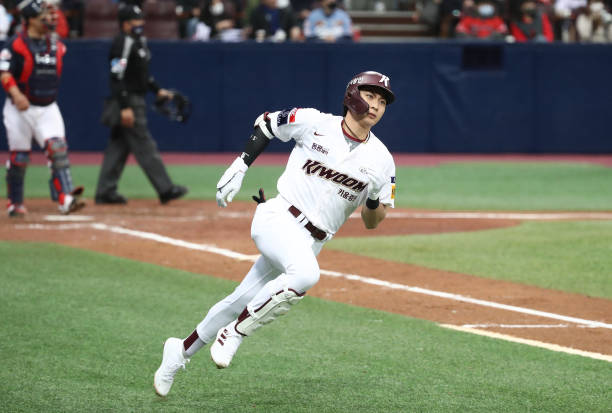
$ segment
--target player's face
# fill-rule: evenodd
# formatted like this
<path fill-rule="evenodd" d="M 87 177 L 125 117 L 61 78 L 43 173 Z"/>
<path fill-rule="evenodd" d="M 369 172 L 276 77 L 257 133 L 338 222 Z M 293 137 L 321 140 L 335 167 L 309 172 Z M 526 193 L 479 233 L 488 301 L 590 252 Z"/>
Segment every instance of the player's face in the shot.
<path fill-rule="evenodd" d="M 364 123 L 364 125 L 370 128 L 377 124 L 385 113 L 387 103 L 385 98 L 380 94 L 374 91 L 365 89 L 367 90 L 360 90 L 360 96 L 367 102 L 370 107 L 368 112 L 360 117 L 359 121 Z"/>

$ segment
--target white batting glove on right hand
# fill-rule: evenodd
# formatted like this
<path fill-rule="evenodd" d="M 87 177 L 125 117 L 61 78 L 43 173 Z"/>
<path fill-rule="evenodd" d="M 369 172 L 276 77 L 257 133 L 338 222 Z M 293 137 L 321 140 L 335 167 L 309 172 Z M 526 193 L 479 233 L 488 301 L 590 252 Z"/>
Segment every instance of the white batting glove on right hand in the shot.
<path fill-rule="evenodd" d="M 216 198 L 217 202 L 220 207 L 226 207 L 228 202 L 232 201 L 234 197 L 240 190 L 243 179 L 248 167 L 242 158 L 238 157 L 234 161 L 227 170 L 226 170 L 217 184 Z"/>

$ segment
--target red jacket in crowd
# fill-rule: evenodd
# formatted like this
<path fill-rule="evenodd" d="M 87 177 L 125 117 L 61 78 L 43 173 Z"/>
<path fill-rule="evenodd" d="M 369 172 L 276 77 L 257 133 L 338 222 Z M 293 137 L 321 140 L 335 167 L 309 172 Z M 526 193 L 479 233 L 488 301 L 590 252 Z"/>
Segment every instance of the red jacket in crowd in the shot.
<path fill-rule="evenodd" d="M 464 16 L 456 26 L 455 31 L 458 35 L 462 35 L 467 37 L 484 39 L 494 37 L 501 37 L 507 33 L 508 29 L 504 21 L 500 17 L 496 16 L 489 18 L 485 18 L 469 16 Z"/>

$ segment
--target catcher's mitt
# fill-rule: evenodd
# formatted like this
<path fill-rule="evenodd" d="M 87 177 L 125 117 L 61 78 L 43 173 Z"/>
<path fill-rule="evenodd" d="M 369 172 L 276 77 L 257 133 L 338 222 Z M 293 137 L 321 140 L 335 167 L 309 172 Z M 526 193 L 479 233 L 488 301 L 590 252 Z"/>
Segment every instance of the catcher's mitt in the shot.
<path fill-rule="evenodd" d="M 191 103 L 187 96 L 176 90 L 169 90 L 173 94 L 172 98 L 163 97 L 156 99 L 154 104 L 153 109 L 162 115 L 173 121 L 185 123 L 191 115 Z"/>

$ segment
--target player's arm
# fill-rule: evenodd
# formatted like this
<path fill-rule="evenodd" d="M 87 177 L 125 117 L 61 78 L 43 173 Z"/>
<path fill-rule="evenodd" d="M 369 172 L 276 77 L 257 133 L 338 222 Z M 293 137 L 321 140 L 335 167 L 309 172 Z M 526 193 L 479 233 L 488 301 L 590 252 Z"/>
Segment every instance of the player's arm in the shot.
<path fill-rule="evenodd" d="M 369 177 L 367 198 L 361 212 L 362 219 L 367 229 L 374 229 L 385 219 L 388 207 L 394 207 L 395 191 L 395 164 L 391 162 L 385 172 L 381 174 L 371 171 L 368 174 Z"/>
<path fill-rule="evenodd" d="M 258 117 L 255 122 L 253 133 L 247 142 L 241 155 L 236 158 L 220 179 L 217 185 L 216 197 L 218 205 L 222 207 L 226 207 L 228 202 L 231 202 L 240 189 L 244 175 L 248 168 L 265 149 L 274 135 L 272 131 L 271 123 L 267 112 Z"/>
<path fill-rule="evenodd" d="M 14 77 L 20 75 L 23 64 L 23 60 L 19 54 L 13 52 L 10 47 L 5 47 L 0 53 L 0 82 L 4 90 L 14 103 L 18 110 L 22 111 L 28 109 L 29 105 L 29 100 L 20 90 Z"/>
<path fill-rule="evenodd" d="M 15 80 L 13 76 L 10 72 L 1 72 L 0 77 L 0 81 L 2 84 L 2 86 L 13 102 L 19 111 L 23 111 L 29 109 L 29 101 L 27 97 L 20 91 Z"/>
<path fill-rule="evenodd" d="M 369 229 L 374 229 L 385 219 L 386 215 L 386 211 L 387 205 L 380 203 L 380 199 L 373 200 L 368 198 L 365 205 L 361 211 L 361 216 L 366 228 Z"/>
<path fill-rule="evenodd" d="M 120 115 L 120 121 L 122 126 L 129 127 L 133 127 L 135 120 L 133 109 L 129 105 L 127 89 L 125 83 L 125 75 L 128 64 L 128 59 L 134 40 L 128 36 L 115 40 L 109 53 L 110 69 L 110 82 L 111 94 L 118 102 L 121 110 Z"/>

